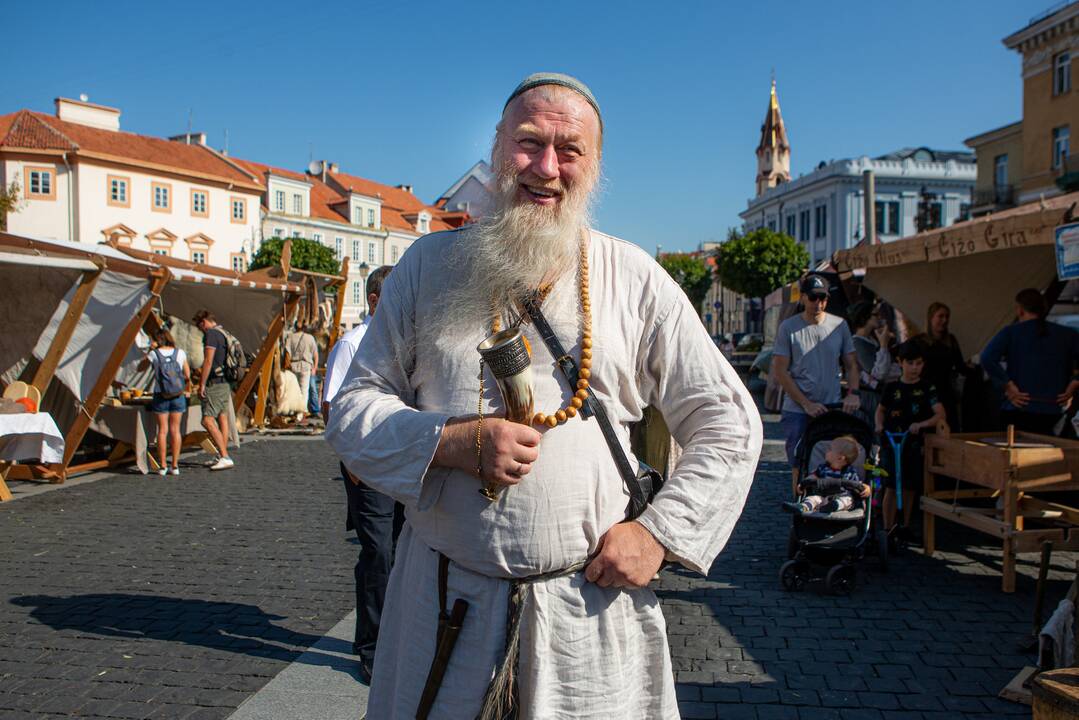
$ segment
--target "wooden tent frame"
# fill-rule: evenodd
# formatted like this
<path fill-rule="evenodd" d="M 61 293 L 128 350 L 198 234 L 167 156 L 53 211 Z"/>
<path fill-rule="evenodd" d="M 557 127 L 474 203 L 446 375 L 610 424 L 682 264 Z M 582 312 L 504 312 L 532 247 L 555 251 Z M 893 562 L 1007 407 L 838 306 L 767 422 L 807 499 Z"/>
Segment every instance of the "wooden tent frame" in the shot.
<path fill-rule="evenodd" d="M 260 378 L 284 327 L 284 322 L 300 299 L 302 287 L 287 280 L 248 278 L 237 273 L 107 243 L 111 247 L 131 257 L 131 261 L 95 253 L 92 246 L 81 248 L 0 232 L 0 249 L 33 255 L 56 256 L 89 260 L 99 269 L 84 271 L 71 303 L 45 356 L 34 370 L 31 384 L 44 394 L 52 379 L 102 271 L 108 270 L 147 280 L 150 295 L 124 328 L 87 397 L 81 400 L 82 410 L 65 436 L 65 450 L 62 463 L 12 465 L 8 477 L 63 483 L 69 474 L 116 466 L 133 460 L 134 456 L 121 440 L 108 459 L 72 466 L 71 461 L 103 402 L 110 386 L 141 329 L 153 333 L 160 325 L 152 311 L 166 285 L 184 270 L 194 271 L 233 283 L 279 290 L 285 295 L 284 307 L 271 322 L 253 363 L 233 394 L 234 407 L 241 408 Z M 259 400 L 265 402 L 265 390 Z"/>
<path fill-rule="evenodd" d="M 339 275 L 325 274 L 291 267 L 291 237 L 283 243 L 279 265 L 247 272 L 241 276 L 243 279 L 264 282 L 301 281 L 305 283 L 320 280 L 328 281 L 324 289 L 336 288 L 333 316 L 330 331 L 329 346 L 331 349 L 339 337 L 339 328 L 343 310 L 343 296 L 347 284 L 349 261 L 348 257 L 343 258 Z M 252 419 L 252 426 L 261 427 L 265 424 L 269 387 L 278 358 L 274 355 L 267 357 L 258 357 L 252 365 L 252 369 L 258 367 L 259 390 Z M 292 304 L 287 307 L 282 318 L 282 326 L 278 332 L 279 336 L 298 308 L 302 296 L 297 296 Z"/>

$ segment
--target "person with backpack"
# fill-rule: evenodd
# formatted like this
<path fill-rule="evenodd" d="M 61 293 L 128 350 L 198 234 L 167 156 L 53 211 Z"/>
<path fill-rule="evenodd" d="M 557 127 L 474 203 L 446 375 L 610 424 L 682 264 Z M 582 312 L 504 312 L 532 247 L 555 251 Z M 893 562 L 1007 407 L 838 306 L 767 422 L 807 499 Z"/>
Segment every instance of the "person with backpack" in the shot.
<path fill-rule="evenodd" d="M 199 396 L 202 402 L 202 423 L 220 454 L 210 466 L 213 471 L 229 469 L 235 465 L 228 453 L 228 440 L 230 436 L 229 415 L 232 389 L 230 383 L 238 381 L 237 353 L 242 359 L 242 347 L 237 351 L 238 343 L 218 325 L 213 314 L 207 310 L 199 310 L 192 322 L 204 335 L 203 347 L 204 357 L 199 379 Z"/>
<path fill-rule="evenodd" d="M 184 351 L 178 348 L 170 332 L 163 327 L 155 334 L 147 360 L 154 370 L 155 386 L 150 408 L 154 414 L 157 426 L 157 455 L 160 475 L 179 475 L 178 461 L 182 446 L 181 418 L 187 407 L 186 391 L 191 375 L 188 359 Z M 172 461 L 170 469 L 166 467 L 166 440 L 171 440 Z"/>

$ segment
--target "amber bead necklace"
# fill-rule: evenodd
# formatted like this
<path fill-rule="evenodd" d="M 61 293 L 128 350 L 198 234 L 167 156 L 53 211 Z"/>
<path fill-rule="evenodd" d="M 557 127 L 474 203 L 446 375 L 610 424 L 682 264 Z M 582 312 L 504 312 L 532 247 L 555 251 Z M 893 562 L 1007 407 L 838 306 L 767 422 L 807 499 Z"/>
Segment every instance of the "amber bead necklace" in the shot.
<path fill-rule="evenodd" d="M 553 428 L 575 416 L 588 396 L 589 380 L 591 375 L 592 355 L 592 325 L 589 286 L 589 269 L 587 252 L 588 248 L 586 240 L 581 239 L 579 255 L 579 293 L 582 317 L 582 335 L 577 387 L 574 395 L 566 406 L 551 414 L 536 412 L 532 419 L 533 425 L 546 425 Z M 501 329 L 501 319 L 496 313 L 492 318 L 491 327 L 493 334 Z M 537 304 L 541 304 L 552 289 L 549 284 L 541 290 Z"/>

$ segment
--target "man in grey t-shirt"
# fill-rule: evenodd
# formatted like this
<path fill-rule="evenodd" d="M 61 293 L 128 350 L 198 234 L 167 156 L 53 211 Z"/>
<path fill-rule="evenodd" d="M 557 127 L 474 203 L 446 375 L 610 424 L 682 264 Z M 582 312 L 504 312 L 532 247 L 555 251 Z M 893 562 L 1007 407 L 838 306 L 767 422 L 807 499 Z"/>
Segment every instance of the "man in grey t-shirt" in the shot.
<path fill-rule="evenodd" d="M 780 422 L 785 434 L 787 457 L 792 469 L 792 489 L 796 489 L 798 478 L 797 447 L 810 418 L 823 414 L 826 410 L 825 405 L 837 403 L 841 400 L 840 363 L 846 374 L 849 395 L 843 401 L 843 411 L 854 413 L 859 407 L 859 369 L 849 328 L 843 319 L 825 312 L 828 299 L 828 284 L 821 276 L 812 274 L 803 279 L 801 287 L 804 311 L 783 321 L 777 332 L 772 363 L 777 381 L 785 392 Z"/>

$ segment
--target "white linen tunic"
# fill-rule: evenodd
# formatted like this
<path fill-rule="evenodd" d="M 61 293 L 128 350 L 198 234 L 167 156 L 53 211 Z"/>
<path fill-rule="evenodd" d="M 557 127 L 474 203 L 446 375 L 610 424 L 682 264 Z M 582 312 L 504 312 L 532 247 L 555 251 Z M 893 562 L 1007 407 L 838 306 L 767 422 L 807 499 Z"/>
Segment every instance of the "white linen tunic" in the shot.
<path fill-rule="evenodd" d="M 479 481 L 469 474 L 430 465 L 447 419 L 477 412 L 479 344 L 489 329 L 447 337 L 430 331 L 446 294 L 465 274 L 447 268 L 447 251 L 468 234 L 454 230 L 419 238 L 387 277 L 379 305 L 331 411 L 326 437 L 353 474 L 406 505 L 407 524 L 400 540 L 382 617 L 368 717 L 374 720 L 413 719 L 434 651 L 438 607 L 436 550 L 450 557 L 448 607 L 460 596 L 471 604 L 430 718 L 473 720 L 504 650 L 508 579 L 563 569 L 592 555 L 602 534 L 624 518 L 628 495 L 596 421 L 578 416 L 553 429 L 544 427 L 539 457 L 531 472 L 492 503 L 479 494 Z M 644 406 L 656 405 L 685 451 L 661 492 L 639 520 L 668 549 L 668 558 L 704 574 L 729 537 L 746 499 L 763 441 L 760 419 L 748 391 L 715 346 L 683 291 L 652 258 L 635 245 L 592 231 L 589 258 L 594 353 L 590 383 L 629 452 L 628 424 L 640 419 Z M 577 574 L 527 586 L 519 667 L 521 719 L 678 718 L 663 615 L 653 590 L 602 589 Z M 537 411 L 549 413 L 567 404 L 573 393 L 531 324 L 523 327 L 531 345 Z M 580 358 L 579 327 L 549 318 L 570 355 Z M 505 410 L 492 377 L 485 371 L 485 413 Z M 575 273 L 566 272 L 553 292 L 577 294 Z"/>

